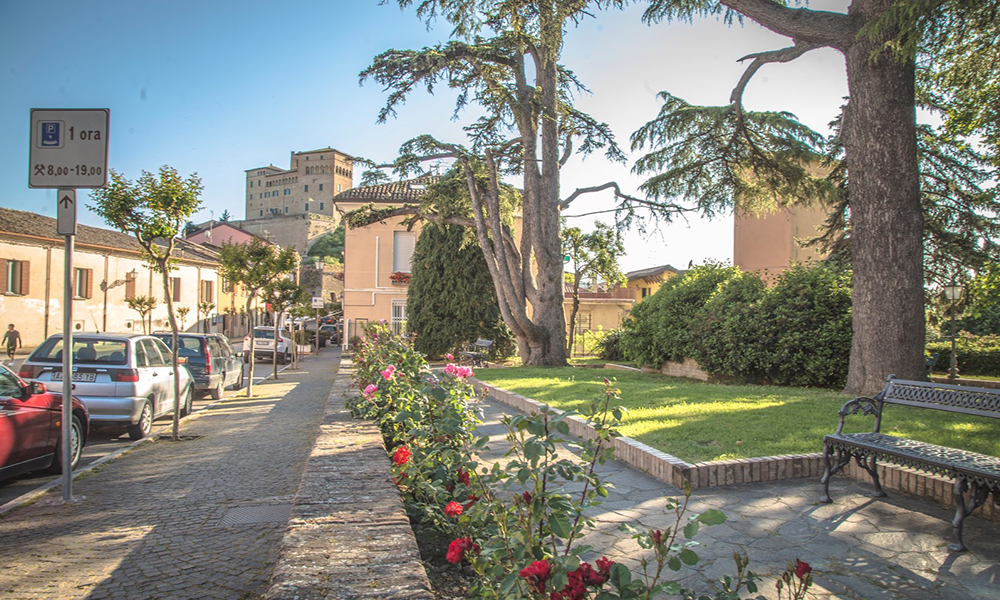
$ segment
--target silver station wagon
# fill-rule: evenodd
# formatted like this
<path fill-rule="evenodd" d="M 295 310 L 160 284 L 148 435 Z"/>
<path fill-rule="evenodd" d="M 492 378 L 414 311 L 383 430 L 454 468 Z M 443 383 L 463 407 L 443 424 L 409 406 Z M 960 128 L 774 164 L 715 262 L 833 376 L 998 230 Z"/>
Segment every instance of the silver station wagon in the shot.
<path fill-rule="evenodd" d="M 110 424 L 125 424 L 131 439 L 140 439 L 149 434 L 154 418 L 172 414 L 176 403 L 171 351 L 161 341 L 152 336 L 139 334 L 81 333 L 73 335 L 73 395 L 81 400 L 87 408 L 93 425 Z M 63 336 L 52 335 L 36 349 L 21 366 L 19 376 L 26 380 L 43 382 L 48 389 L 61 392 L 64 378 L 62 370 Z M 193 380 L 187 368 L 182 365 L 178 370 L 182 414 L 191 412 L 193 398 Z"/>

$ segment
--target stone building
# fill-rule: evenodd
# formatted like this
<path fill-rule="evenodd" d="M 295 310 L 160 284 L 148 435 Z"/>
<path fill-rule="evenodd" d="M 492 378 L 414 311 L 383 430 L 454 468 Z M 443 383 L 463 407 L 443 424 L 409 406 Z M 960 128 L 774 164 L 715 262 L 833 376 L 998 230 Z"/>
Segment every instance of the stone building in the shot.
<path fill-rule="evenodd" d="M 330 147 L 323 149 L 291 153 L 290 167 L 287 171 L 271 165 L 246 170 L 246 221 L 300 215 L 316 215 L 335 216 L 333 201 L 335 195 L 352 187 L 353 175 L 353 158 Z"/>

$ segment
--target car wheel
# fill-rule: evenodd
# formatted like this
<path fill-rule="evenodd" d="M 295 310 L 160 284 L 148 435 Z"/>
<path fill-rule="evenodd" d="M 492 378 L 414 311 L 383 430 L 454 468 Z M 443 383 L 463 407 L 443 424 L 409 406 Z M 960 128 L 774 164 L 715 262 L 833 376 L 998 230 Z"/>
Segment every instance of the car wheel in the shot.
<path fill-rule="evenodd" d="M 83 440 L 83 431 L 81 423 L 77 416 L 73 416 L 70 432 L 70 446 L 71 450 L 70 465 L 71 470 L 75 469 L 78 464 L 82 454 Z M 48 471 L 52 473 L 62 473 L 63 458 L 62 453 L 62 437 L 61 433 L 57 442 L 53 462 Z"/>
<path fill-rule="evenodd" d="M 223 381 L 221 377 L 217 385 L 208 392 L 213 400 L 218 400 L 222 398 L 223 394 Z"/>
<path fill-rule="evenodd" d="M 283 358 L 283 364 L 289 364 L 291 361 L 291 355 L 289 351 L 286 351 Z"/>
<path fill-rule="evenodd" d="M 193 411 L 193 385 L 189 385 L 185 396 L 184 403 L 182 410 L 182 416 L 190 415 Z"/>
<path fill-rule="evenodd" d="M 151 432 L 153 417 L 152 409 L 150 401 L 145 401 L 142 407 L 138 423 L 126 426 L 129 437 L 133 440 L 139 440 L 144 438 Z"/>

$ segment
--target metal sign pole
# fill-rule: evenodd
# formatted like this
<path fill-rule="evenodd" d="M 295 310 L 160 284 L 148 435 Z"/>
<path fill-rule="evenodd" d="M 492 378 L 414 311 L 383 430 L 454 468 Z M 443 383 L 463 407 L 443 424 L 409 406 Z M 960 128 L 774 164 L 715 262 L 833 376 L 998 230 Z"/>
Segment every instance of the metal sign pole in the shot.
<path fill-rule="evenodd" d="M 63 492 L 63 499 L 66 503 L 72 500 L 72 479 L 71 464 L 73 451 L 71 444 L 72 414 L 72 397 L 73 379 L 72 375 L 73 361 L 72 325 L 73 275 L 73 267 L 74 235 L 68 234 L 65 238 L 63 317 L 63 373 L 62 384 L 63 388 L 61 444 L 62 452 Z"/>

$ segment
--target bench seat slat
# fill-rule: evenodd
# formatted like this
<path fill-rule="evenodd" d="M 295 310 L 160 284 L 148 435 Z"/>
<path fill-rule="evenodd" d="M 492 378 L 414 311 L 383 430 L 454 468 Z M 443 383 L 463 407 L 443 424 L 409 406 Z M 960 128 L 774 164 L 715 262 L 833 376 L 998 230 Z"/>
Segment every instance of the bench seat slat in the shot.
<path fill-rule="evenodd" d="M 831 445 L 845 449 L 858 448 L 877 454 L 882 458 L 911 467 L 953 478 L 959 473 L 977 477 L 982 483 L 993 482 L 989 487 L 1000 488 L 1000 458 L 963 450 L 877 433 L 830 434 L 824 437 Z"/>

